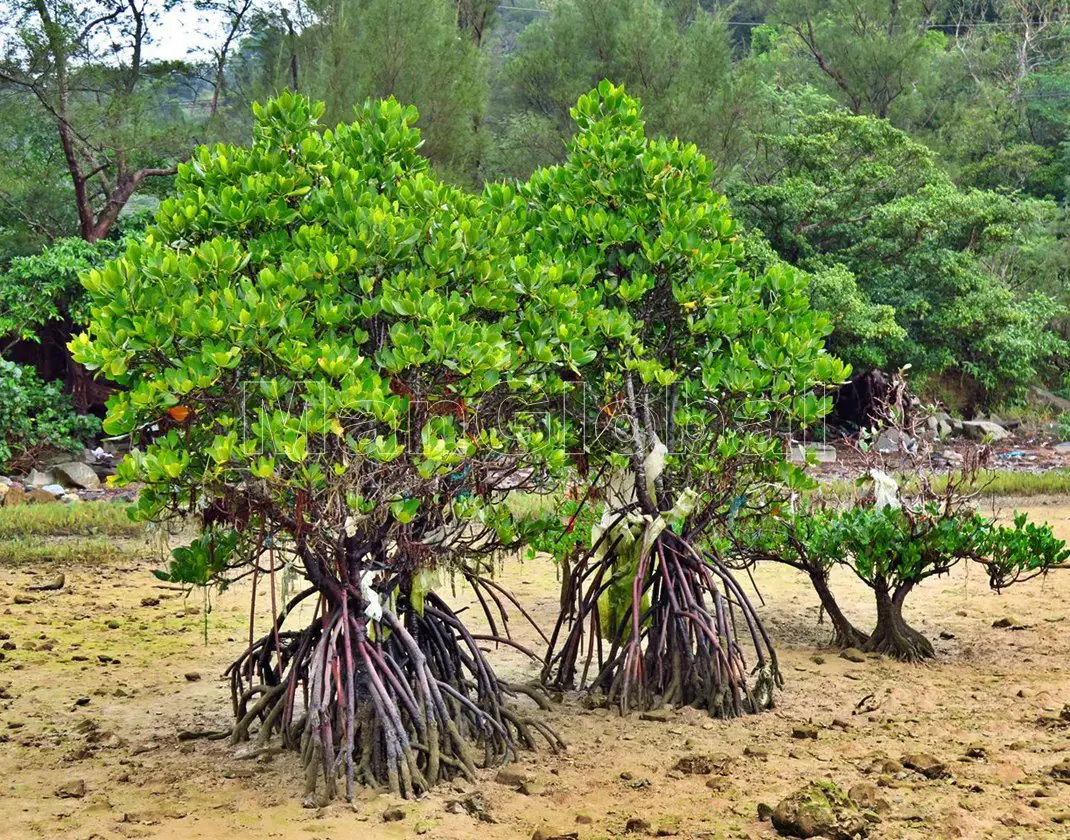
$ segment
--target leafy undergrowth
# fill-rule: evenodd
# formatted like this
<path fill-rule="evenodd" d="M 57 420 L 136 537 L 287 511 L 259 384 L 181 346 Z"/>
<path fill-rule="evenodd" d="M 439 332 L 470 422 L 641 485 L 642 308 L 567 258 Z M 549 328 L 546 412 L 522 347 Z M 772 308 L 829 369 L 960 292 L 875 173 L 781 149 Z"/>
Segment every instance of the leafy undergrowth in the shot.
<path fill-rule="evenodd" d="M 128 505 L 101 501 L 70 504 L 34 504 L 0 508 L 0 539 L 15 539 L 32 537 L 106 536 L 119 537 L 133 537 L 145 534 L 146 524 L 132 521 L 128 515 Z"/>

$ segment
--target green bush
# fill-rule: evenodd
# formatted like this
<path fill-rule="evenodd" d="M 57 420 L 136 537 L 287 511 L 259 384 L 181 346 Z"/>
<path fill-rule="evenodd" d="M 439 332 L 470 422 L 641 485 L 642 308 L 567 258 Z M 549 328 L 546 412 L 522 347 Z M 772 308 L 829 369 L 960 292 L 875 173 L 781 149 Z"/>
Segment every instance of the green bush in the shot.
<path fill-rule="evenodd" d="M 40 453 L 50 448 L 78 452 L 88 439 L 99 430 L 99 420 L 94 417 L 75 414 L 70 398 L 59 381 L 44 383 L 33 368 L 0 359 L 0 471 L 16 471 L 28 468 Z"/>

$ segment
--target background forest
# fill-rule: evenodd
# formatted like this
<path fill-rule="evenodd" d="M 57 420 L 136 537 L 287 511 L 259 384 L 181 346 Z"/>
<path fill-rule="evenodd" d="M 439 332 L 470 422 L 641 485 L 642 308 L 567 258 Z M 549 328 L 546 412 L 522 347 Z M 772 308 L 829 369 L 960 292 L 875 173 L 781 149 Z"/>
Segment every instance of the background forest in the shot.
<path fill-rule="evenodd" d="M 14 362 L 34 362 L 45 379 L 63 378 L 81 410 L 99 401 L 64 349 L 83 319 L 79 272 L 109 257 L 171 189 L 175 166 L 199 144 L 249 141 L 251 103 L 290 87 L 326 102 L 325 124 L 346 120 L 364 99 L 389 95 L 418 106 L 426 153 L 440 177 L 465 187 L 526 176 L 536 167 L 564 159 L 572 103 L 604 77 L 642 99 L 650 132 L 696 143 L 715 163 L 715 188 L 727 194 L 757 262 L 787 261 L 808 273 L 811 301 L 834 319 L 830 349 L 859 370 L 911 366 L 914 384 L 968 415 L 1019 399 L 1033 382 L 1061 389 L 1067 360 L 1067 194 L 1070 187 L 1070 3 L 1053 0 L 746 0 L 316 0 L 269 4 L 251 0 L 109 0 L 3 0 L 0 91 L 0 352 Z M 175 20 L 194 46 L 183 60 L 159 60 L 161 40 L 175 38 Z"/>

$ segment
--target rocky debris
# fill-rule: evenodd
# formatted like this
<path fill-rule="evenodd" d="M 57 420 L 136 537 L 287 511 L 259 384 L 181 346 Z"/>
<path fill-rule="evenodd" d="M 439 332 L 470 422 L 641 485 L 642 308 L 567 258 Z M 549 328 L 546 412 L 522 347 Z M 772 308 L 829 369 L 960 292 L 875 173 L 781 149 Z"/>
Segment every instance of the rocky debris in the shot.
<path fill-rule="evenodd" d="M 667 706 L 659 708 L 645 711 L 640 714 L 640 720 L 644 721 L 659 722 L 667 722 L 672 720 L 674 716 L 673 708 Z"/>
<path fill-rule="evenodd" d="M 185 680 L 189 682 L 196 682 L 201 680 L 201 674 L 198 672 L 187 672 L 184 676 Z"/>
<path fill-rule="evenodd" d="M 63 589 L 65 582 L 65 575 L 61 572 L 50 580 L 43 583 L 36 584 L 25 587 L 29 591 L 57 591 Z"/>
<path fill-rule="evenodd" d="M 40 488 L 49 485 L 55 484 L 55 478 L 51 472 L 38 471 L 37 469 L 32 469 L 25 479 L 25 485 L 30 488 Z"/>
<path fill-rule="evenodd" d="M 1052 777 L 1060 781 L 1066 782 L 1070 782 L 1070 759 L 1064 759 L 1063 761 L 1053 767 L 1050 773 Z"/>
<path fill-rule="evenodd" d="M 954 429 L 950 415 L 942 411 L 938 411 L 926 419 L 925 424 L 926 428 L 934 439 L 939 440 L 950 437 L 953 433 Z"/>
<path fill-rule="evenodd" d="M 774 809 L 771 817 L 773 825 L 780 834 L 791 837 L 806 838 L 822 837 L 831 840 L 851 840 L 868 835 L 870 823 L 862 812 L 838 786 L 828 781 L 812 781 L 804 787 L 781 801 Z"/>
<path fill-rule="evenodd" d="M 68 781 L 56 789 L 54 793 L 56 797 L 65 799 L 70 798 L 75 798 L 79 799 L 84 797 L 86 793 L 86 785 L 83 779 Z"/>
<path fill-rule="evenodd" d="M 819 733 L 819 728 L 813 724 L 802 724 L 794 726 L 792 732 L 792 738 L 800 740 L 817 740 Z"/>
<path fill-rule="evenodd" d="M 491 823 L 498 822 L 489 812 L 485 797 L 482 793 L 477 791 L 459 800 L 452 800 L 446 804 L 447 812 L 455 814 L 466 814 L 482 822 Z"/>
<path fill-rule="evenodd" d="M 763 759 L 763 760 L 768 758 L 768 752 L 765 748 L 757 746 L 748 745 L 744 749 L 744 755 L 748 757 Z"/>
<path fill-rule="evenodd" d="M 983 743 L 977 742 L 967 746 L 965 753 L 966 758 L 981 760 L 982 759 L 986 759 L 988 755 L 987 747 Z"/>
<path fill-rule="evenodd" d="M 728 772 L 733 762 L 732 758 L 725 754 L 714 754 L 710 755 L 691 755 L 680 758 L 672 769 L 687 775 L 705 775 L 716 774 L 723 775 Z"/>
<path fill-rule="evenodd" d="M 637 833 L 646 834 L 650 833 L 651 826 L 648 820 L 641 817 L 632 817 L 627 820 L 625 827 L 624 833 Z"/>
<path fill-rule="evenodd" d="M 1003 440 L 1011 436 L 1010 432 L 999 423 L 988 420 L 962 421 L 962 435 L 968 439 L 979 442 L 990 442 Z"/>
<path fill-rule="evenodd" d="M 156 597 L 145 597 L 141 599 L 140 603 L 142 607 L 157 607 L 160 603 L 160 599 Z"/>
<path fill-rule="evenodd" d="M 51 484 L 44 487 L 34 487 L 24 493 L 24 498 L 26 502 L 39 504 L 56 503 L 65 492 L 63 488 L 59 485 Z"/>
<path fill-rule="evenodd" d="M 892 454 L 900 452 L 913 452 L 916 448 L 916 441 L 910 436 L 900 430 L 893 428 L 886 428 L 879 435 L 874 445 L 875 450 L 880 454 Z"/>
<path fill-rule="evenodd" d="M 36 599 L 32 597 L 24 595 L 15 595 L 13 600 L 15 605 L 29 605 L 35 603 Z"/>
<path fill-rule="evenodd" d="M 517 789 L 530 779 L 530 775 L 520 768 L 514 765 L 501 768 L 495 778 L 495 782 L 510 788 Z"/>
<path fill-rule="evenodd" d="M 578 840 L 578 832 L 563 830 L 547 824 L 536 829 L 532 836 L 532 840 Z"/>
<path fill-rule="evenodd" d="M 805 463 L 808 459 L 808 455 L 812 455 L 815 462 L 820 463 L 835 463 L 837 459 L 837 454 L 834 446 L 822 443 L 808 443 L 804 444 L 792 442 L 790 446 L 790 459 L 797 463 Z"/>
<path fill-rule="evenodd" d="M 964 459 L 963 455 L 952 449 L 944 449 L 939 452 L 934 454 L 932 458 L 933 464 L 936 468 L 956 467 L 961 466 Z"/>
<path fill-rule="evenodd" d="M 88 490 L 95 490 L 100 488 L 101 482 L 96 472 L 87 463 L 76 461 L 70 461 L 53 466 L 53 472 L 58 483 L 71 487 L 75 487 Z"/>
<path fill-rule="evenodd" d="M 991 626 L 995 629 L 1008 629 L 1017 630 L 1026 629 L 1027 625 L 1018 618 L 1009 616 L 1000 618 L 994 621 Z"/>
<path fill-rule="evenodd" d="M 396 808 L 389 808 L 382 813 L 382 818 L 383 822 L 399 822 L 405 819 L 406 814 L 403 809 L 395 807 Z"/>
<path fill-rule="evenodd" d="M 853 647 L 849 647 L 840 652 L 840 658 L 844 659 L 850 662 L 857 663 L 862 663 L 866 661 L 866 655 L 860 650 Z"/>
<path fill-rule="evenodd" d="M 950 775 L 947 765 L 928 753 L 910 753 L 902 757 L 901 762 L 904 767 L 913 770 L 930 779 L 944 778 Z"/>
<path fill-rule="evenodd" d="M 890 811 L 891 807 L 888 801 L 880 795 L 879 787 L 870 782 L 858 782 L 848 790 L 848 798 L 859 808 L 864 811 L 871 811 L 880 815 L 885 815 Z"/>

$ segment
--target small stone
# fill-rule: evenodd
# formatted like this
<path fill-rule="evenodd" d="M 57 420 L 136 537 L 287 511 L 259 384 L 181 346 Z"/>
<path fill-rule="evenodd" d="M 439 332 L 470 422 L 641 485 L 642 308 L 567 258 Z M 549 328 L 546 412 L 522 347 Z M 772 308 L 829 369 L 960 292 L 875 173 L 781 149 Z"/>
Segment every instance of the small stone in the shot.
<path fill-rule="evenodd" d="M 154 607 L 160 605 L 160 598 L 150 596 L 142 598 L 140 604 L 144 607 Z"/>
<path fill-rule="evenodd" d="M 563 830 L 551 825 L 543 825 L 536 829 L 532 836 L 532 840 L 577 840 L 578 836 L 578 832 Z"/>
<path fill-rule="evenodd" d="M 13 651 L 17 649 L 16 643 L 12 641 L 5 641 L 0 647 L 1 648 L 6 651 Z"/>
<path fill-rule="evenodd" d="M 988 754 L 986 746 L 982 743 L 975 743 L 968 746 L 965 752 L 965 757 L 976 759 L 986 759 Z"/>
<path fill-rule="evenodd" d="M 997 619 L 992 623 L 992 627 L 996 629 L 1023 629 L 1027 626 L 1017 618 L 1008 616 Z"/>
<path fill-rule="evenodd" d="M 500 769 L 495 777 L 495 782 L 508 787 L 516 789 L 529 779 L 529 775 L 521 769 L 515 766 L 508 766 Z"/>
<path fill-rule="evenodd" d="M 858 782 L 848 790 L 848 798 L 857 806 L 863 810 L 875 812 L 882 815 L 888 813 L 891 808 L 887 800 L 882 797 L 877 786 L 870 782 Z"/>
<path fill-rule="evenodd" d="M 866 657 L 864 653 L 858 649 L 853 647 L 849 647 L 840 652 L 840 657 L 848 661 L 855 663 L 862 663 L 866 661 Z"/>
<path fill-rule="evenodd" d="M 847 731 L 851 728 L 849 723 L 845 720 L 841 718 L 834 718 L 831 723 L 831 727 L 835 729 L 839 729 L 843 731 Z"/>
<path fill-rule="evenodd" d="M 826 661 L 825 657 L 819 654 L 815 654 L 810 657 L 811 662 L 818 665 L 823 665 Z"/>
<path fill-rule="evenodd" d="M 946 764 L 940 761 L 930 754 L 926 753 L 913 753 L 903 756 L 901 761 L 904 766 L 917 772 L 930 779 L 946 778 L 949 774 Z"/>
<path fill-rule="evenodd" d="M 774 810 L 773 807 L 765 803 L 758 803 L 757 808 L 757 817 L 759 821 L 766 822 L 771 821 Z"/>
<path fill-rule="evenodd" d="M 46 582 L 32 585 L 27 587 L 27 591 L 57 591 L 62 589 L 65 584 L 65 575 L 60 573 Z"/>
<path fill-rule="evenodd" d="M 581 812 L 575 816 L 575 822 L 580 825 L 591 825 L 594 821 L 592 816 L 586 813 Z"/>
<path fill-rule="evenodd" d="M 382 815 L 383 822 L 398 822 L 404 820 L 406 815 L 404 809 L 395 807 L 385 810 Z"/>
<path fill-rule="evenodd" d="M 529 796 L 542 796 L 545 792 L 545 786 L 540 782 L 532 780 L 526 780 L 520 784 L 518 789 L 521 794 Z"/>
<path fill-rule="evenodd" d="M 117 620 L 113 619 L 106 622 L 106 627 L 113 630 L 121 628 L 121 623 Z"/>
<path fill-rule="evenodd" d="M 672 720 L 674 716 L 673 710 L 667 707 L 645 711 L 640 714 L 641 721 L 662 722 L 667 722 Z"/>
<path fill-rule="evenodd" d="M 723 774 L 727 773 L 732 763 L 732 758 L 724 754 L 715 754 L 711 755 L 693 755 L 680 758 L 672 769 L 686 775 L 698 775 Z"/>
<path fill-rule="evenodd" d="M 777 804 L 772 815 L 772 822 L 777 831 L 788 836 L 807 838 L 824 837 L 834 840 L 852 840 L 857 837 L 866 837 L 870 828 L 870 823 L 859 809 L 837 785 L 826 781 L 813 781 Z"/>
<path fill-rule="evenodd" d="M 1061 763 L 1054 766 L 1050 772 L 1053 777 L 1060 780 L 1070 781 L 1070 759 L 1064 759 Z"/>
<path fill-rule="evenodd" d="M 650 833 L 650 824 L 646 819 L 639 817 L 630 817 L 627 822 L 624 829 L 625 833 Z"/>
<path fill-rule="evenodd" d="M 14 595 L 14 603 L 17 605 L 29 605 L 35 603 L 36 599 L 32 597 L 24 595 Z"/>
<path fill-rule="evenodd" d="M 185 680 L 189 682 L 196 682 L 201 680 L 201 674 L 197 672 L 187 672 L 184 676 Z"/>
<path fill-rule="evenodd" d="M 812 724 L 804 724 L 795 726 L 792 731 L 792 737 L 796 739 L 804 740 L 806 739 L 817 740 L 819 734 L 819 730 L 817 726 Z"/>
<path fill-rule="evenodd" d="M 744 748 L 744 755 L 749 757 L 761 759 L 768 759 L 768 752 L 765 748 L 761 747 L 748 745 L 748 746 Z"/>
<path fill-rule="evenodd" d="M 74 706 L 83 707 L 90 703 L 90 698 L 87 696 L 78 697 L 74 702 Z"/>
<path fill-rule="evenodd" d="M 66 782 L 55 790 L 55 796 L 59 798 L 75 798 L 79 799 L 84 797 L 86 793 L 86 785 L 83 779 Z"/>

